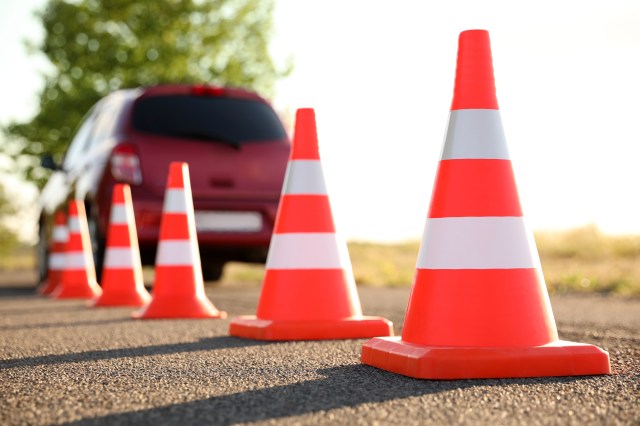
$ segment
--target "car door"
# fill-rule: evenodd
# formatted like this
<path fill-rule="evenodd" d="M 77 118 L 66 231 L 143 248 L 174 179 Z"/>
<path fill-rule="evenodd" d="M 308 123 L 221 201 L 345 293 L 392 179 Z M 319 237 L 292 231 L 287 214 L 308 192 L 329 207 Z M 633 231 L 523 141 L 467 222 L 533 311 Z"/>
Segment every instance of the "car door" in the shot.
<path fill-rule="evenodd" d="M 61 208 L 65 208 L 67 200 L 74 197 L 72 184 L 74 179 L 77 174 L 77 165 L 88 142 L 94 123 L 94 110 L 92 109 L 87 114 L 79 126 L 77 131 L 65 154 L 62 166 L 57 170 L 53 171 L 47 183 L 43 189 L 40 196 L 40 203 L 43 210 L 47 215 L 51 215 L 57 210 Z"/>
<path fill-rule="evenodd" d="M 77 198 L 94 202 L 100 179 L 103 175 L 109 156 L 116 142 L 113 132 L 120 112 L 120 102 L 117 97 L 113 94 L 104 99 L 96 106 L 93 128 L 86 144 L 83 149 L 81 157 L 77 163 L 78 174 L 75 187 L 75 193 Z"/>

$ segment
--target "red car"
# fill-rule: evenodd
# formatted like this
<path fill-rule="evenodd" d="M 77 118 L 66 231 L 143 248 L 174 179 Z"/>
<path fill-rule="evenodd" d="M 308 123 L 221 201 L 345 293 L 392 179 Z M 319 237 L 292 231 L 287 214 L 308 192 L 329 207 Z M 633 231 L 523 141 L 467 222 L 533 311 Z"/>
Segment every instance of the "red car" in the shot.
<path fill-rule="evenodd" d="M 77 131 L 65 155 L 62 165 L 54 164 L 50 156 L 43 158 L 43 166 L 54 170 L 41 195 L 40 234 L 38 255 L 40 277 L 45 278 L 53 215 L 57 210 L 66 208 L 68 200 L 79 199 L 85 202 L 97 270 L 100 277 L 113 185 L 118 182 L 129 183 L 131 187 L 142 262 L 149 265 L 154 263 L 165 187 L 170 161 L 183 161 L 189 164 L 198 238 L 205 281 L 221 278 L 224 264 L 229 261 L 265 262 L 290 150 L 290 143 L 282 123 L 270 104 L 255 93 L 243 89 L 196 85 L 169 85 L 117 91 L 100 100 L 87 114 Z"/>

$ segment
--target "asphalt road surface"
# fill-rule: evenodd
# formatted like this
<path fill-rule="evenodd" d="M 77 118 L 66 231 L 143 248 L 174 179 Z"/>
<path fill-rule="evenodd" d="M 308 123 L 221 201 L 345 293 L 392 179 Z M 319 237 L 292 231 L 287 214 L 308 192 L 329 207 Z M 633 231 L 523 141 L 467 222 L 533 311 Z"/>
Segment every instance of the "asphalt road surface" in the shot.
<path fill-rule="evenodd" d="M 361 340 L 288 342 L 266 343 L 227 336 L 229 320 L 130 320 L 131 309 L 87 309 L 83 301 L 55 301 L 33 295 L 33 290 L 6 276 L 0 287 L 0 425 L 39 424 L 117 425 L 132 424 L 346 424 L 640 424 L 640 300 L 597 296 L 552 296 L 552 305 L 562 339 L 596 344 L 610 353 L 613 372 L 612 376 L 517 379 L 441 381 L 415 380 L 360 364 Z M 385 316 L 394 322 L 396 333 L 401 331 L 409 288 L 358 288 L 365 314 Z M 226 285 L 206 289 L 214 305 L 233 316 L 254 313 L 260 289 Z"/>

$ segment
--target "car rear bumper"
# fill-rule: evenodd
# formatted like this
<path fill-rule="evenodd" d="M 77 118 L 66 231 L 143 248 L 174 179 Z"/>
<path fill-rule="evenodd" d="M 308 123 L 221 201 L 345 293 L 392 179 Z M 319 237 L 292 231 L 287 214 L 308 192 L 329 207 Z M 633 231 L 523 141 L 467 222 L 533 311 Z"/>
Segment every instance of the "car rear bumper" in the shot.
<path fill-rule="evenodd" d="M 201 202 L 195 202 L 195 210 L 199 212 L 257 212 L 260 216 L 263 224 L 258 231 L 233 231 L 229 230 L 221 231 L 205 231 L 199 230 L 197 234 L 199 247 L 202 254 L 233 260 L 259 262 L 265 261 L 273 229 L 273 225 L 277 209 L 277 203 L 254 202 L 236 203 L 232 206 L 223 203 Z M 156 200 L 134 200 L 134 212 L 139 243 L 144 263 L 144 258 L 153 257 L 157 246 L 162 212 L 162 204 Z"/>

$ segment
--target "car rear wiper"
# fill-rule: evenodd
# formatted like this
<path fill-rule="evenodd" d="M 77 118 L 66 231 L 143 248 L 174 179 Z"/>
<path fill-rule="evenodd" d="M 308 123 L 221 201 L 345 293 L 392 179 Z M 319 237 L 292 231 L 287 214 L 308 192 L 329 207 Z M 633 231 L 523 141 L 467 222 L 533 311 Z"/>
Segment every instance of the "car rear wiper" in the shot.
<path fill-rule="evenodd" d="M 236 140 L 219 133 L 215 133 L 192 131 L 176 131 L 168 133 L 172 136 L 179 137 L 183 137 L 195 139 L 204 140 L 222 143 L 231 146 L 237 150 L 240 150 L 241 146 L 240 142 Z"/>

